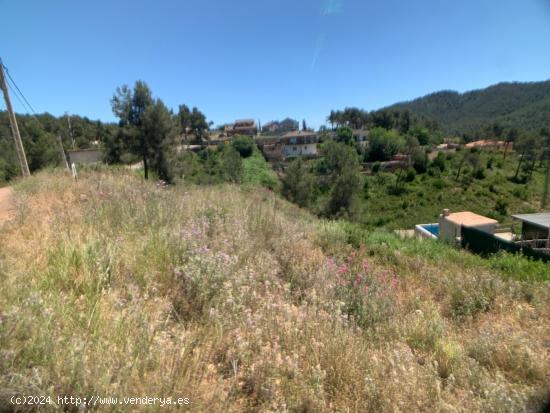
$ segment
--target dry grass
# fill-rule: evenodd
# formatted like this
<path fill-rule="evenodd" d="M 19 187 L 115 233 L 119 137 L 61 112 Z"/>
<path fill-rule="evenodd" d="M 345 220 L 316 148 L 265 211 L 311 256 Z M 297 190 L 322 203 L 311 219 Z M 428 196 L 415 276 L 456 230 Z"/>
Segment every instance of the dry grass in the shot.
<path fill-rule="evenodd" d="M 407 255 L 398 248 L 390 253 L 381 252 L 379 244 L 352 249 L 338 222 L 321 222 L 263 189 L 247 190 L 232 186 L 159 188 L 121 172 L 107 174 L 89 173 L 74 183 L 62 174 L 42 174 L 16 186 L 17 218 L 0 232 L 0 387 L 5 395 L 13 394 L 189 397 L 191 411 L 310 412 L 413 411 L 518 411 L 539 406 L 549 386 L 550 289 L 547 283 L 529 284 L 506 280 L 484 268 L 435 261 L 428 257 Z M 120 406 L 102 406 L 99 411 L 122 411 Z M 143 406 L 132 406 L 124 411 L 152 410 Z"/>

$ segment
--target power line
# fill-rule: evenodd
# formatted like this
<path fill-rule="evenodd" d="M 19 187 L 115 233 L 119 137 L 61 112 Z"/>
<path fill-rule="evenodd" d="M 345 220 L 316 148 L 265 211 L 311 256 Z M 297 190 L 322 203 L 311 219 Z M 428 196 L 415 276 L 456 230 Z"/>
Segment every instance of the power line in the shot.
<path fill-rule="evenodd" d="M 8 80 L 7 84 L 9 88 L 12 93 L 17 99 L 22 106 L 23 110 L 30 111 L 28 112 L 32 111 L 21 98 L 12 85 L 11 85 Z"/>
<path fill-rule="evenodd" d="M 4 68 L 9 80 L 10 80 L 17 90 L 23 99 L 34 114 L 36 115 L 36 113 L 32 106 L 26 98 L 19 88 L 16 83 L 11 76 L 7 67 L 1 63 L 0 64 L 2 64 Z"/>
<path fill-rule="evenodd" d="M 6 79 L 4 75 L 4 66 L 0 59 L 0 86 L 2 90 L 4 97 L 12 131 L 12 134 L 14 138 L 17 152 L 20 163 L 21 171 L 24 177 L 30 176 L 30 172 L 29 170 L 25 152 L 21 139 L 17 122 L 11 103 L 9 96 L 8 89 L 6 82 Z"/>

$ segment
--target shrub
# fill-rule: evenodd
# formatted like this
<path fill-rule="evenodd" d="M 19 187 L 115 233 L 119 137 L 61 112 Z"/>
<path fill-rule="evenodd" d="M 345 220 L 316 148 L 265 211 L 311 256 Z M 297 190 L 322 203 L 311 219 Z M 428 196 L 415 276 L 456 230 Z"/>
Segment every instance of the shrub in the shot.
<path fill-rule="evenodd" d="M 283 186 L 282 193 L 286 198 L 302 207 L 308 206 L 313 198 L 315 189 L 315 178 L 301 159 L 298 159 L 291 162 L 286 171 L 283 180 Z"/>
<path fill-rule="evenodd" d="M 507 215 L 508 211 L 508 202 L 503 199 L 504 198 L 500 198 L 496 201 L 494 209 L 497 213 L 503 216 Z"/>
<path fill-rule="evenodd" d="M 276 174 L 260 153 L 256 150 L 253 155 L 243 160 L 243 170 L 244 174 L 243 181 L 246 184 L 260 185 L 279 192 L 281 184 Z"/>
<path fill-rule="evenodd" d="M 445 181 L 442 179 L 435 179 L 432 184 L 434 188 L 439 190 L 443 189 L 446 185 Z"/>
<path fill-rule="evenodd" d="M 439 152 L 436 157 L 432 160 L 431 165 L 433 167 L 439 169 L 442 173 L 445 169 L 446 163 L 446 158 L 444 153 L 440 152 Z"/>
<path fill-rule="evenodd" d="M 437 362 L 437 370 L 440 377 L 444 379 L 449 378 L 455 367 L 458 363 L 462 354 L 462 350 L 460 346 L 457 342 L 450 340 L 441 340 L 436 344 L 435 359 Z"/>
<path fill-rule="evenodd" d="M 484 168 L 480 167 L 477 167 L 473 172 L 473 177 L 476 179 L 484 179 L 485 177 L 485 172 Z"/>
<path fill-rule="evenodd" d="M 247 136 L 237 136 L 232 140 L 231 144 L 239 153 L 242 158 L 246 158 L 252 155 L 254 148 L 254 142 L 252 138 Z"/>
<path fill-rule="evenodd" d="M 417 173 L 424 173 L 427 171 L 428 163 L 428 158 L 426 152 L 419 148 L 417 148 L 412 155 L 413 163 L 413 167 Z"/>
<path fill-rule="evenodd" d="M 498 284 L 496 280 L 483 275 L 478 275 L 463 279 L 460 283 L 456 282 L 451 288 L 450 295 L 450 299 L 451 313 L 452 317 L 459 321 L 476 317 L 480 314 L 489 311 L 498 292 Z"/>
<path fill-rule="evenodd" d="M 390 272 L 376 273 L 367 259 L 363 259 L 362 261 L 351 255 L 338 266 L 333 260 L 329 264 L 337 279 L 335 290 L 336 297 L 344 303 L 342 311 L 350 321 L 362 328 L 368 329 L 388 319 L 395 309 L 391 293 L 397 288 L 398 282 L 397 276 Z"/>
<path fill-rule="evenodd" d="M 372 161 L 387 161 L 389 160 L 404 147 L 404 140 L 402 136 L 400 136 L 398 132 L 393 130 L 388 130 L 378 127 L 371 130 L 369 134 L 369 145 L 367 153 L 367 160 Z"/>
<path fill-rule="evenodd" d="M 379 161 L 376 161 L 372 166 L 372 172 L 374 173 L 378 173 L 380 171 L 381 165 Z"/>
<path fill-rule="evenodd" d="M 405 181 L 407 182 L 413 182 L 416 176 L 416 172 L 414 168 L 409 168 L 406 173 L 405 176 Z"/>

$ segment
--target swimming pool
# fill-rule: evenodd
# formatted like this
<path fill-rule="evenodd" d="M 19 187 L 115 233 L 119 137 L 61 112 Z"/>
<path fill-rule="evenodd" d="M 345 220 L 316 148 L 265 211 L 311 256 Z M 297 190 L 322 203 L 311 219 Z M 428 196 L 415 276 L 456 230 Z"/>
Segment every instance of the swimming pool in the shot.
<path fill-rule="evenodd" d="M 433 238 L 437 239 L 439 236 L 439 224 L 437 223 L 432 223 L 428 224 L 419 224 L 415 226 L 415 235 L 421 238 Z"/>
<path fill-rule="evenodd" d="M 439 236 L 439 225 L 438 223 L 435 223 L 431 224 L 421 224 L 420 226 L 432 234 L 437 237 Z"/>

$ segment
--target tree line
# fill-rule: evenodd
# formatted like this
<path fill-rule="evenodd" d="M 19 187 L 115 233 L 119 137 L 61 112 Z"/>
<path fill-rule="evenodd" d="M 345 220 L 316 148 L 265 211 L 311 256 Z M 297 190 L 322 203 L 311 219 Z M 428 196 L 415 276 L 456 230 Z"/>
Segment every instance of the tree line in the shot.
<path fill-rule="evenodd" d="M 17 115 L 17 119 L 30 170 L 33 172 L 49 166 L 58 166 L 63 164 L 63 150 L 76 149 L 84 149 L 95 147 L 96 143 L 100 145 L 111 138 L 116 132 L 117 128 L 116 124 L 105 123 L 76 115 L 68 115 L 57 117 L 47 113 L 35 115 Z M 20 175 L 20 168 L 11 131 L 7 112 L 3 111 L 0 114 L 0 184 Z"/>

